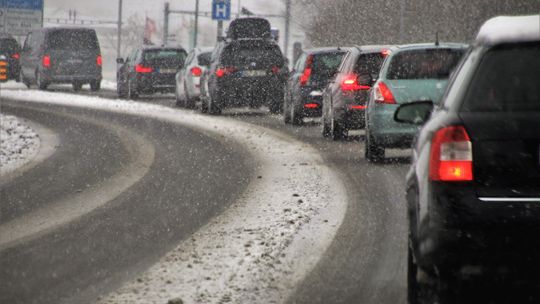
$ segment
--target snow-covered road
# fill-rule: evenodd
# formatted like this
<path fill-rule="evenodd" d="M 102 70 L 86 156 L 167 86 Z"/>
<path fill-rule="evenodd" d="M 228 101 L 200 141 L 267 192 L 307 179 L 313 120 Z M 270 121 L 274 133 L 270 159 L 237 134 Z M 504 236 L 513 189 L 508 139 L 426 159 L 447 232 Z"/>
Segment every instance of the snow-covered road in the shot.
<path fill-rule="evenodd" d="M 3 176 L 21 167 L 29 162 L 35 157 L 39 150 L 40 144 L 40 136 L 23 120 L 11 115 L 7 115 L 0 113 L 0 176 Z"/>
<path fill-rule="evenodd" d="M 239 303 L 284 302 L 293 291 L 295 286 L 309 273 L 330 244 L 345 214 L 347 203 L 346 192 L 339 176 L 325 164 L 317 151 L 308 145 L 276 131 L 226 118 L 208 117 L 185 111 L 154 105 L 65 94 L 33 91 L 5 90 L 2 95 L 6 98 L 96 109 L 141 116 L 184 125 L 207 133 L 214 137 L 235 141 L 246 149 L 255 158 L 258 165 L 256 171 L 257 175 L 239 201 L 165 256 L 159 262 L 117 291 L 100 300 L 104 303 L 162 303 L 178 297 L 185 303 L 211 303 L 230 302 Z"/>

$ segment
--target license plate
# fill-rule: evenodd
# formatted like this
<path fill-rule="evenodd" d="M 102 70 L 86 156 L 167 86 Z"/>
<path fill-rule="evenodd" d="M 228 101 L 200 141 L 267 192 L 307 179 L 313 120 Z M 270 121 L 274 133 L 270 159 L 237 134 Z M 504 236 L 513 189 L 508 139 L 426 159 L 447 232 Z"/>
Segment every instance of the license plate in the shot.
<path fill-rule="evenodd" d="M 244 77 L 257 77 L 266 76 L 266 71 L 264 70 L 247 70 L 249 71 L 244 71 L 243 74 Z"/>
<path fill-rule="evenodd" d="M 176 70 L 174 69 L 160 69 L 159 72 L 163 74 L 169 74 L 176 73 Z"/>

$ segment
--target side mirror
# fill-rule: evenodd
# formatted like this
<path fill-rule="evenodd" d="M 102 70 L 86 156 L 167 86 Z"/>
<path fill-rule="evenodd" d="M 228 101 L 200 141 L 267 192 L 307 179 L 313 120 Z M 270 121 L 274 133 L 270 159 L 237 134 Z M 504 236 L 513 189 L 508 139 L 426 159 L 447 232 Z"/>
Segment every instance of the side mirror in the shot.
<path fill-rule="evenodd" d="M 358 77 L 358 84 L 361 86 L 366 86 L 371 87 L 373 84 L 373 79 L 371 75 L 372 74 L 360 74 Z"/>
<path fill-rule="evenodd" d="M 124 59 L 122 58 L 117 58 L 116 61 L 118 64 L 123 64 L 124 63 Z"/>
<path fill-rule="evenodd" d="M 433 110 L 434 106 L 433 101 L 417 101 L 403 104 L 399 106 L 394 115 L 394 120 L 397 122 L 410 124 L 417 125 L 422 125 L 428 121 Z"/>

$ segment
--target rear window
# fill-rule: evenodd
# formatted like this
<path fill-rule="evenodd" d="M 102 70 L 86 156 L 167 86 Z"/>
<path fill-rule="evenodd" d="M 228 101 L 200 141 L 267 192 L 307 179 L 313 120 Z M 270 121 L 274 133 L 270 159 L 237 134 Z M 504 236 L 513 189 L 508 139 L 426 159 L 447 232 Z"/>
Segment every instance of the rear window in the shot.
<path fill-rule="evenodd" d="M 356 73 L 361 74 L 370 74 L 374 79 L 378 76 L 381 66 L 384 60 L 384 56 L 380 53 L 372 53 L 370 54 L 363 54 L 359 57 L 354 69 Z"/>
<path fill-rule="evenodd" d="M 393 57 L 389 68 L 387 78 L 392 80 L 403 79 L 443 79 L 448 78 L 450 74 L 457 65 L 465 50 L 457 49 L 423 49 L 419 50 L 412 50 L 400 52 Z"/>
<path fill-rule="evenodd" d="M 5 53 L 12 54 L 10 53 L 18 52 L 19 50 L 19 46 L 15 39 L 9 38 L 2 38 L 4 39 L 0 39 L 0 52 Z"/>
<path fill-rule="evenodd" d="M 97 37 L 94 31 L 84 30 L 57 30 L 49 33 L 47 40 L 47 49 L 64 50 L 95 50 L 99 48 Z"/>
<path fill-rule="evenodd" d="M 180 63 L 183 63 L 186 57 L 186 52 L 183 50 L 148 50 L 144 52 L 143 59 L 145 61 L 172 61 Z"/>
<path fill-rule="evenodd" d="M 472 112 L 476 111 L 480 112 L 521 111 L 540 111 L 540 43 L 536 42 L 532 44 L 525 44 L 499 47 L 486 53 L 471 81 L 462 107 L 463 111 Z"/>
<path fill-rule="evenodd" d="M 271 44 L 258 44 L 252 45 L 232 44 L 227 46 L 222 55 L 221 61 L 222 65 L 231 66 L 248 66 L 254 63 L 258 66 L 262 67 L 275 66 L 281 66 L 284 64 L 284 60 L 281 51 L 277 45 Z"/>
<path fill-rule="evenodd" d="M 333 53 L 316 54 L 313 56 L 312 69 L 312 73 L 315 74 L 333 75 L 339 67 L 344 56 L 345 52 L 331 52 Z"/>

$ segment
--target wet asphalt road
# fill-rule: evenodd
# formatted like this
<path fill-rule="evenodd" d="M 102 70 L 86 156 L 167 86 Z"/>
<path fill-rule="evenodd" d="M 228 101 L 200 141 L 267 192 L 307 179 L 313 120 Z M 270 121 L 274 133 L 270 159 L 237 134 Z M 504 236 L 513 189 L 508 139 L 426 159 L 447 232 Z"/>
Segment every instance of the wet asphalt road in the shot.
<path fill-rule="evenodd" d="M 130 163 L 130 157 L 114 130 L 103 126 L 113 125 L 143 137 L 155 149 L 155 159 L 144 177 L 111 202 L 59 228 L 34 238 L 25 239 L 6 249 L 0 250 L 0 303 L 91 303 L 100 295 L 119 287 L 122 282 L 130 279 L 149 266 L 213 217 L 227 208 L 245 188 L 252 177 L 254 165 L 249 155 L 232 144 L 228 144 L 187 128 L 151 119 L 84 109 L 2 100 L 2 112 L 27 118 L 51 129 L 59 134 L 61 144 L 51 158 L 13 180 L 3 183 L 1 189 L 0 224 L 27 215 L 60 199 L 68 199 L 97 183 L 105 181 Z"/>
<path fill-rule="evenodd" d="M 289 303 L 387 303 L 395 304 L 406 303 L 406 245 L 405 178 L 410 162 L 410 150 L 390 150 L 386 162 L 382 164 L 371 164 L 364 159 L 363 131 L 354 132 L 349 140 L 337 142 L 322 138 L 319 125 L 316 120 L 308 120 L 303 126 L 299 127 L 284 124 L 279 116 L 267 114 L 267 110 L 242 111 L 226 110 L 223 115 L 283 132 L 305 142 L 309 143 L 319 150 L 322 156 L 339 171 L 345 183 L 350 200 L 345 219 L 328 251 L 313 271 L 297 289 Z M 142 97 L 139 101 L 174 107 L 174 97 L 159 95 Z M 107 98 L 116 98 L 115 92 L 106 91 L 94 93 L 86 91 L 81 94 L 97 95 Z"/>

